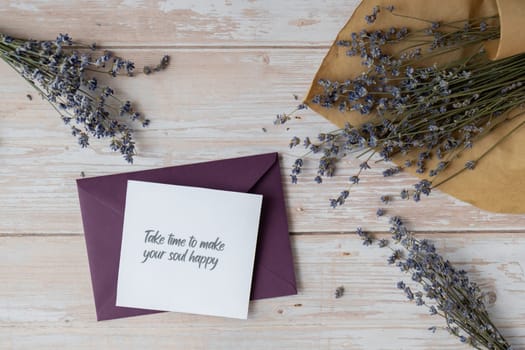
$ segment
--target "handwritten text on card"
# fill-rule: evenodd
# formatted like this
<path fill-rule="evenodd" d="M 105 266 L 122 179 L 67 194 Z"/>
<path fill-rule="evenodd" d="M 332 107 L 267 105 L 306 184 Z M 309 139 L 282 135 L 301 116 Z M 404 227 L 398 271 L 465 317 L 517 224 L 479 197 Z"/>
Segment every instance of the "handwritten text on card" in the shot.
<path fill-rule="evenodd" d="M 211 271 L 215 269 L 219 262 L 219 254 L 224 251 L 226 244 L 218 237 L 213 241 L 200 240 L 196 237 L 192 235 L 178 236 L 172 233 L 165 235 L 158 230 L 149 229 L 145 230 L 144 243 L 147 247 L 143 250 L 142 263 L 158 260 L 166 260 L 176 262 L 185 262 L 195 264 L 198 268 Z M 216 254 L 211 255 L 212 251 Z M 176 248 L 181 248 L 175 251 Z"/>

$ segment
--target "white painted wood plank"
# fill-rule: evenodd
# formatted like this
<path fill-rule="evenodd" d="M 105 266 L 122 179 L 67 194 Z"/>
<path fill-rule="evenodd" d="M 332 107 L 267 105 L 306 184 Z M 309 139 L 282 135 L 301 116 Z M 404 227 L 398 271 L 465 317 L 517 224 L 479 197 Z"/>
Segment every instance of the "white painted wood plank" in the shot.
<path fill-rule="evenodd" d="M 0 289 L 0 348 L 5 349 L 124 349 L 155 348 L 228 349 L 234 348 L 267 349 L 423 349 L 427 350 L 448 348 L 466 349 L 444 331 L 432 335 L 426 330 L 431 325 L 440 325 L 441 319 L 428 316 L 424 308 L 419 308 L 407 301 L 402 293 L 395 289 L 395 283 L 403 277 L 396 268 L 386 265 L 387 250 L 363 247 L 355 235 L 313 234 L 292 237 L 300 295 L 252 302 L 248 321 L 169 313 L 102 322 L 96 322 L 84 243 L 81 236 L 13 236 L 0 238 L 0 279 L 3 283 Z M 525 288 L 525 236 L 502 232 L 465 235 L 453 234 L 433 235 L 441 252 L 454 263 L 470 272 L 470 276 L 486 291 L 495 293 L 495 304 L 489 305 L 489 314 L 517 350 L 525 346 L 525 305 L 522 301 Z M 340 284 L 345 286 L 345 295 L 339 299 L 333 298 L 333 292 Z"/>
<path fill-rule="evenodd" d="M 315 161 L 305 163 L 305 179 L 295 186 L 290 184 L 288 173 L 293 160 L 302 154 L 302 150 L 288 150 L 288 141 L 294 134 L 302 137 L 333 129 L 332 125 L 316 114 L 307 112 L 288 126 L 277 127 L 272 124 L 275 113 L 292 110 L 297 102 L 293 100 L 292 94 L 302 95 L 307 89 L 312 75 L 324 54 L 324 49 L 300 50 L 295 49 L 185 50 L 129 50 L 119 52 L 129 57 L 137 58 L 138 63 L 151 62 L 165 53 L 173 55 L 173 65 L 163 74 L 113 80 L 118 92 L 131 98 L 152 120 L 152 126 L 137 133 L 139 153 L 134 166 L 128 165 L 117 155 L 108 150 L 105 142 L 93 140 L 91 149 L 81 150 L 54 110 L 35 95 L 32 88 L 0 61 L 1 90 L 0 107 L 0 233 L 82 233 L 75 181 L 83 170 L 87 176 L 93 176 L 277 151 L 283 154 L 282 168 L 292 232 L 352 231 L 359 225 L 377 231 L 387 230 L 385 220 L 378 220 L 374 213 L 380 204 L 380 194 L 396 194 L 417 180 L 407 175 L 384 179 L 381 173 L 389 164 L 379 164 L 364 176 L 359 186 L 352 188 L 351 198 L 345 206 L 334 210 L 328 207 L 328 199 L 336 195 L 348 185 L 348 177 L 354 174 L 360 161 L 349 159 L 333 179 L 319 186 L 310 180 L 315 174 Z M 502 215 L 487 213 L 436 191 L 431 198 L 418 204 L 397 200 L 386 207 L 387 213 L 402 215 L 412 222 L 415 229 L 424 231 L 493 230 L 507 230 L 520 231 L 525 229 L 525 215 Z M 27 93 L 34 95 L 33 102 L 26 98 Z"/>
<path fill-rule="evenodd" d="M 94 41 L 103 45 L 152 46 L 179 46 L 183 45 L 212 46 L 308 46 L 329 45 L 351 14 L 359 2 L 358 0 L 328 0 L 321 2 L 314 0 L 297 0 L 289 1 L 269 0 L 261 1 L 247 0 L 239 1 L 223 0 L 219 1 L 165 0 L 101 0 L 91 1 L 69 0 L 37 1 L 0 0 L 0 16 L 2 20 L 0 30 L 13 35 L 38 39 L 51 39 L 56 37 L 58 33 L 68 33 L 77 40 L 90 43 Z"/>

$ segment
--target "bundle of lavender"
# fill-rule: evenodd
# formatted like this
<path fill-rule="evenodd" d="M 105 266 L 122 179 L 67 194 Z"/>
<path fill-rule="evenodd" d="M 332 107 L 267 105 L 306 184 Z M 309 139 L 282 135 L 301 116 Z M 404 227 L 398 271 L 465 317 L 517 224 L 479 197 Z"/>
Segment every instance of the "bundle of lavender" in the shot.
<path fill-rule="evenodd" d="M 384 162 L 395 158 L 400 165 L 384 170 L 384 176 L 392 176 L 409 167 L 415 167 L 417 173 L 426 176 L 413 189 L 401 191 L 401 197 L 419 201 L 422 194 L 428 195 L 435 188 L 466 170 L 473 170 L 478 162 L 490 149 L 475 158 L 464 161 L 463 168 L 440 179 L 439 175 L 478 140 L 502 124 L 522 113 L 519 109 L 525 101 L 525 53 L 496 61 L 489 60 L 483 46 L 486 41 L 499 38 L 500 33 L 499 21 L 497 15 L 454 22 L 440 22 L 417 19 L 429 23 L 425 29 L 412 31 L 404 27 L 370 31 L 363 30 L 337 42 L 350 57 L 360 56 L 364 72 L 340 82 L 321 78 L 317 83 L 323 92 L 316 95 L 307 103 L 341 111 L 357 111 L 364 117 L 360 125 L 347 124 L 344 128 L 317 135 L 316 139 L 307 137 L 303 141 L 295 136 L 290 143 L 290 148 L 303 144 L 308 152 L 296 161 L 291 174 L 292 182 L 296 182 L 306 156 L 312 153 L 319 155 L 319 165 L 315 181 L 319 183 L 326 177 L 332 176 L 339 161 L 350 154 L 365 158 L 356 173 L 349 178 L 350 186 L 357 184 L 363 171 L 370 168 L 369 160 L 377 153 Z M 366 17 L 366 22 L 374 22 L 379 15 L 402 16 L 392 7 L 375 7 L 372 13 Z M 346 188 L 338 197 L 330 200 L 333 207 L 343 204 L 349 193 Z M 281 124 L 290 119 L 290 114 L 277 115 L 276 123 Z M 522 121 L 501 138 L 499 143 L 522 126 Z M 453 55 L 453 61 L 447 61 L 451 54 L 460 51 L 463 55 Z M 306 108 L 302 103 L 297 109 Z"/>
<path fill-rule="evenodd" d="M 410 282 L 398 281 L 397 286 L 406 296 L 408 300 L 413 302 L 418 306 L 426 308 L 429 314 L 443 318 L 445 326 L 432 326 L 428 328 L 431 332 L 435 332 L 439 329 L 444 329 L 464 343 L 477 349 L 494 350 L 512 350 L 511 346 L 490 319 L 485 305 L 486 295 L 475 282 L 470 281 L 466 271 L 458 269 L 441 255 L 437 251 L 433 243 L 427 240 L 418 240 L 406 227 L 401 218 L 395 216 L 390 218 L 391 241 L 384 239 L 378 240 L 377 245 L 382 248 L 390 248 L 392 253 L 387 260 L 388 264 L 396 266 L 404 273 L 410 275 Z M 359 227 L 356 234 L 363 240 L 363 244 L 369 246 L 373 244 L 373 238 Z"/>
<path fill-rule="evenodd" d="M 134 62 L 113 55 L 110 51 L 103 50 L 98 57 L 93 57 L 97 50 L 95 45 L 87 46 L 74 42 L 68 34 L 60 34 L 54 41 L 41 41 L 20 39 L 0 34 L 0 57 L 38 91 L 42 98 L 48 101 L 59 114 L 66 125 L 70 126 L 71 132 L 78 140 L 79 145 L 83 148 L 88 147 L 90 137 L 101 138 L 109 138 L 111 150 L 120 152 L 128 163 L 132 163 L 136 151 L 133 130 L 126 121 L 146 127 L 151 122 L 133 108 L 131 102 L 117 97 L 111 87 L 100 84 L 94 75 L 103 74 L 115 77 L 122 74 L 132 76 L 135 68 Z M 159 65 L 153 68 L 147 67 L 143 70 L 146 74 L 166 68 L 170 60 L 166 55 Z"/>

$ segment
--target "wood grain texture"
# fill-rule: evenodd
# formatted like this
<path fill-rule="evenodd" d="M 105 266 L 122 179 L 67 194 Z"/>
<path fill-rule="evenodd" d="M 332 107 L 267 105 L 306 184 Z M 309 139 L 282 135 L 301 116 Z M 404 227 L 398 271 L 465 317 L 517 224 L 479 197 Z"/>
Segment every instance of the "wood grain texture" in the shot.
<path fill-rule="evenodd" d="M 34 94 L 31 87 L 5 64 L 0 64 L 0 74 L 3 78 L 3 92 L 0 96 L 0 146 L 0 199 L 3 205 L 0 215 L 0 233 L 82 233 L 75 181 L 83 171 L 86 176 L 93 176 L 277 151 L 283 155 L 282 166 L 292 232 L 333 231 L 352 231 L 359 225 L 378 231 L 386 230 L 385 221 L 376 219 L 375 210 L 381 204 L 379 197 L 383 194 L 397 195 L 404 188 L 411 187 L 417 180 L 407 174 L 384 180 L 382 172 L 389 164 L 379 163 L 364 176 L 360 185 L 352 189 L 351 197 L 346 206 L 332 210 L 327 201 L 349 185 L 348 179 L 358 168 L 359 160 L 348 158 L 335 177 L 318 186 L 312 180 L 315 175 L 316 160 L 306 161 L 304 179 L 292 187 L 288 174 L 293 161 L 305 152 L 300 149 L 289 150 L 287 145 L 292 136 L 312 136 L 321 131 L 333 131 L 333 126 L 313 112 L 301 113 L 302 120 L 294 120 L 288 125 L 277 127 L 272 124 L 275 114 L 293 109 L 296 103 L 292 96 L 307 90 L 312 75 L 324 54 L 325 49 L 246 49 L 242 50 L 208 49 L 142 50 L 118 50 L 123 56 L 135 58 L 138 64 L 153 62 L 165 52 L 173 56 L 173 65 L 163 74 L 111 80 L 106 79 L 118 92 L 137 102 L 140 109 L 153 119 L 151 127 L 137 132 L 139 153 L 135 165 L 131 166 L 109 150 L 106 142 L 94 140 L 90 149 L 81 150 L 55 112 L 47 103 L 38 98 L 28 101 L 26 94 Z M 388 214 L 402 215 L 414 223 L 413 228 L 426 231 L 491 230 L 522 230 L 525 226 L 525 216 L 490 214 L 436 191 L 430 200 L 424 199 L 419 205 L 399 199 L 386 207 Z"/>
<path fill-rule="evenodd" d="M 318 186 L 309 180 L 315 175 L 315 160 L 305 162 L 305 177 L 296 185 L 289 184 L 288 169 L 303 150 L 289 150 L 286 144 L 293 135 L 302 137 L 334 129 L 328 122 L 311 112 L 300 113 L 301 119 L 280 127 L 271 125 L 275 114 L 294 109 L 293 93 L 303 97 L 329 45 L 359 1 L 325 0 L 256 1 L 120 0 L 92 1 L 0 0 L 0 32 L 40 39 L 54 38 L 58 32 L 67 32 L 79 41 L 95 42 L 135 60 L 138 65 L 156 63 L 163 54 L 172 55 L 172 66 L 161 74 L 113 80 L 100 78 L 134 101 L 153 121 L 150 129 L 137 131 L 139 154 L 133 167 L 128 165 L 103 142 L 92 141 L 92 147 L 81 151 L 53 109 L 7 66 L 0 61 L 0 282 L 0 349 L 303 349 L 467 349 L 443 331 L 431 336 L 426 329 L 438 322 L 410 303 L 392 285 L 402 277 L 384 261 L 388 252 L 375 248 L 365 250 L 351 232 L 358 226 L 381 233 L 388 228 L 387 219 L 375 217 L 381 194 L 395 194 L 417 181 L 405 173 L 385 181 L 380 172 L 390 165 L 377 163 L 351 192 L 351 198 L 345 207 L 332 210 L 327 201 L 346 187 L 360 161 L 348 158 L 335 177 Z M 252 302 L 248 321 L 169 313 L 96 323 L 75 181 L 83 171 L 86 177 L 276 151 L 280 153 L 300 295 Z M 437 191 L 420 203 L 397 200 L 385 207 L 387 214 L 404 216 L 410 228 L 436 241 L 444 254 L 454 262 L 466 268 L 483 289 L 496 294 L 496 302 L 488 307 L 494 321 L 517 349 L 525 349 L 525 304 L 522 300 L 524 294 L 525 216 L 489 214 Z M 337 286 L 345 285 L 346 295 L 338 300 L 332 296 Z"/>
<path fill-rule="evenodd" d="M 248 321 L 172 313 L 168 313 L 109 321 L 96 322 L 84 243 L 81 236 L 13 237 L 0 237 L 0 280 L 4 281 L 0 294 L 0 349 L 25 349 L 37 345 L 39 349 L 75 348 L 80 349 L 136 349 L 154 346 L 161 349 L 229 349 L 233 348 L 270 349 L 441 349 L 445 348 L 466 349 L 444 331 L 428 335 L 427 327 L 441 325 L 442 319 L 427 315 L 425 310 L 410 303 L 395 287 L 397 280 L 409 278 L 386 264 L 387 251 L 376 248 L 364 249 L 356 236 L 336 234 L 313 234 L 292 237 L 299 291 L 297 296 L 270 299 L 251 302 Z M 511 233 L 485 234 L 463 237 L 452 234 L 442 234 L 437 246 L 444 255 L 459 266 L 468 270 L 485 291 L 495 293 L 489 308 L 492 318 L 518 350 L 525 346 L 525 304 L 521 301 L 525 285 L 525 236 Z M 339 299 L 333 297 L 334 290 L 341 285 L 345 286 L 345 295 Z M 505 255 L 493 248 L 505 246 Z"/>
<path fill-rule="evenodd" d="M 58 32 L 69 33 L 76 40 L 87 42 L 96 42 L 105 46 L 240 46 L 328 46 L 358 4 L 359 0 L 328 0 L 321 2 L 314 0 L 301 0 L 287 1 L 269 0 L 263 1 L 251 0 L 235 1 L 231 0 L 211 1 L 171 0 L 100 0 L 93 1 L 47 0 L 26 1 L 17 0 L 0 0 L 0 32 L 7 31 L 12 35 L 42 39 L 55 38 Z"/>

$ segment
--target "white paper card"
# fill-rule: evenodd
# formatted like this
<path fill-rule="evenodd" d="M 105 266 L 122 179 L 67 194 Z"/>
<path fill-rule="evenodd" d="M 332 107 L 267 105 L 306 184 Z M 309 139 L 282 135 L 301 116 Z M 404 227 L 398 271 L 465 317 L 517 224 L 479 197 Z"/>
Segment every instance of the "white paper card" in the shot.
<path fill-rule="evenodd" d="M 128 181 L 116 300 L 118 306 L 219 316 L 246 319 L 247 315 L 262 199 L 260 195 L 136 181 Z"/>

